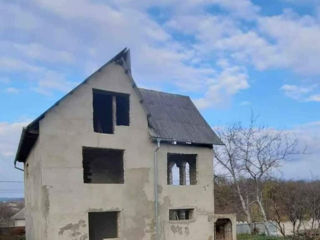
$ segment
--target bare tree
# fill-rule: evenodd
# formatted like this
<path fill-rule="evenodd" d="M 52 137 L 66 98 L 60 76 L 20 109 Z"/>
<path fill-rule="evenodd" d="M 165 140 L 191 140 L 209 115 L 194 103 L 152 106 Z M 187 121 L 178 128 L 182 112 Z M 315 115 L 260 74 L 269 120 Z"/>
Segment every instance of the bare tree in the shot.
<path fill-rule="evenodd" d="M 270 203 L 269 205 L 270 207 L 270 212 L 269 216 L 271 220 L 273 220 L 276 224 L 276 226 L 280 232 L 282 236 L 286 237 L 286 230 L 284 225 L 282 222 L 288 218 L 288 214 L 285 210 L 285 206 L 284 195 L 283 189 L 288 190 L 284 188 L 283 187 L 283 183 L 280 181 L 275 181 L 273 185 L 269 190 L 267 196 L 268 199 Z"/>
<path fill-rule="evenodd" d="M 233 181 L 225 176 L 221 175 L 215 175 L 214 178 L 214 184 L 215 202 L 214 200 L 215 206 L 215 213 L 221 214 L 236 213 L 237 217 L 237 220 L 242 221 L 246 221 L 246 216 L 243 211 L 237 194 L 234 190 L 234 186 Z"/>
<path fill-rule="evenodd" d="M 272 203 L 273 210 L 273 214 L 270 215 L 271 219 L 277 223 L 279 229 L 283 236 L 288 235 L 285 231 L 284 227 L 281 222 L 285 219 L 288 219 L 292 225 L 292 229 L 293 239 L 299 235 L 300 229 L 302 224 L 307 218 L 308 213 L 312 208 L 310 205 L 309 197 L 311 193 L 308 188 L 309 183 L 301 181 L 278 181 L 270 193 L 270 199 Z"/>
<path fill-rule="evenodd" d="M 239 148 L 240 156 L 246 176 L 253 181 L 255 188 L 254 194 L 256 203 L 257 203 L 261 212 L 264 222 L 267 235 L 270 235 L 267 225 L 268 220 L 263 201 L 263 183 L 270 177 L 274 170 L 280 166 L 281 162 L 288 159 L 292 155 L 297 153 L 297 140 L 291 136 L 284 132 L 270 129 L 263 127 L 256 126 L 256 120 L 252 117 L 248 128 L 241 128 L 239 131 L 240 138 L 239 136 L 235 145 Z"/>
<path fill-rule="evenodd" d="M 240 124 L 236 124 L 228 129 L 217 131 L 225 144 L 222 150 L 216 150 L 216 158 L 219 164 L 224 167 L 233 180 L 237 192 L 243 209 L 247 216 L 248 222 L 250 225 L 252 218 L 250 212 L 250 206 L 252 203 L 249 199 L 250 194 L 244 195 L 239 183 L 240 178 L 243 177 L 250 179 L 254 184 L 254 191 L 251 193 L 254 197 L 253 201 L 258 204 L 265 225 L 266 233 L 270 235 L 267 225 L 268 219 L 263 200 L 263 184 L 271 175 L 276 168 L 279 167 L 281 162 L 288 159 L 292 155 L 297 153 L 297 140 L 291 136 L 284 132 L 274 130 L 263 127 L 256 126 L 256 121 L 252 115 L 249 127 L 244 127 Z"/>
<path fill-rule="evenodd" d="M 215 147 L 215 157 L 218 163 L 226 170 L 226 174 L 231 180 L 233 184 L 236 193 L 240 201 L 242 209 L 245 215 L 251 231 L 252 231 L 252 219 L 250 209 L 250 205 L 251 203 L 248 191 L 245 190 L 246 184 L 239 184 L 243 178 L 242 170 L 243 172 L 243 162 L 240 156 L 240 149 L 237 144 L 239 140 L 239 134 L 242 128 L 240 124 L 235 124 L 228 128 L 218 130 L 218 133 L 225 145 L 221 147 Z"/>
<path fill-rule="evenodd" d="M 313 235 L 317 235 L 319 234 L 320 220 L 320 181 L 315 181 L 314 179 L 314 181 L 307 183 L 305 187 L 305 192 L 306 192 L 304 196 L 305 202 L 305 207 L 307 211 L 307 216 L 311 221 L 311 227 L 309 232 L 309 236 L 312 237 Z"/>

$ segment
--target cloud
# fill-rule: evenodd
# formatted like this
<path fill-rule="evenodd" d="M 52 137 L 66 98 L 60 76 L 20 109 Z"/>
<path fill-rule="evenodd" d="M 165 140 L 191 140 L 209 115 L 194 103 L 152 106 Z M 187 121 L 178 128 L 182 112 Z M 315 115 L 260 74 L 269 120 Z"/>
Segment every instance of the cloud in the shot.
<path fill-rule="evenodd" d="M 211 79 L 215 72 L 211 67 L 203 65 L 193 66 L 192 63 L 184 63 L 189 61 L 194 57 L 194 53 L 189 51 L 184 51 L 165 49 L 157 49 L 149 46 L 145 46 L 140 49 L 141 50 L 136 56 L 136 69 L 134 69 L 134 73 L 135 79 L 140 79 L 141 84 L 154 83 L 171 83 L 178 87 L 182 90 L 192 92 L 202 91 L 203 87 L 203 83 L 208 81 Z M 145 79 L 149 81 L 142 82 L 142 79 Z"/>
<path fill-rule="evenodd" d="M 195 93 L 206 93 L 205 83 L 217 81 L 216 68 L 203 61 L 205 51 L 194 46 L 187 47 L 183 41 L 177 41 L 169 30 L 175 28 L 181 32 L 189 27 L 182 26 L 185 19 L 190 18 L 190 24 L 195 20 L 189 13 L 196 8 L 199 13 L 205 11 L 205 6 L 216 5 L 233 12 L 238 17 L 250 14 L 256 14 L 258 9 L 247 0 L 242 0 L 235 4 L 223 1 L 188 1 L 182 7 L 179 2 L 166 1 L 156 4 L 145 1 L 136 5 L 131 1 L 113 1 L 109 4 L 84 0 L 78 1 L 56 1 L 34 0 L 33 4 L 49 14 L 52 17 L 39 19 L 41 23 L 33 31 L 26 32 L 27 36 L 31 32 L 43 32 L 43 36 L 47 31 L 42 25 L 48 25 L 55 38 L 62 36 L 62 40 L 67 43 L 63 46 L 58 44 L 45 36 L 41 39 L 35 39 L 31 43 L 23 44 L 17 42 L 12 44 L 11 48 L 21 51 L 25 58 L 24 62 L 33 67 L 34 60 L 56 61 L 67 62 L 74 60 L 73 64 L 78 67 L 82 65 L 86 73 L 95 69 L 117 50 L 129 45 L 132 51 L 134 75 L 139 84 L 147 86 L 157 86 L 172 85 L 184 92 Z M 224 24 L 220 24 L 221 18 L 207 15 L 208 17 L 203 17 L 199 23 L 202 30 L 198 37 L 199 40 L 213 39 L 212 34 L 205 34 L 205 29 L 216 29 L 215 38 L 217 39 L 234 31 L 238 31 L 231 21 L 224 17 Z M 219 92 L 220 98 L 226 96 L 229 98 L 238 92 L 233 90 L 233 86 L 227 87 L 228 82 L 233 85 L 230 75 L 237 71 L 241 81 L 244 75 L 239 74 L 238 65 L 233 70 L 231 66 L 220 75 L 228 77 L 223 84 L 210 85 L 212 91 Z M 39 85 L 34 88 L 41 93 L 47 94 L 54 89 L 58 91 L 64 91 L 61 77 L 48 81 L 43 72 L 50 70 L 47 65 L 38 78 Z M 162 26 L 149 15 L 147 9 L 156 6 L 170 8 L 177 14 L 171 16 L 173 23 L 166 23 Z M 61 19 L 68 24 L 58 25 Z M 80 36 L 81 40 L 73 38 Z M 68 44 L 73 39 L 73 45 Z M 34 9 L 30 9 L 30 13 L 34 12 Z M 65 36 L 61 34 L 66 32 Z"/>
<path fill-rule="evenodd" d="M 1 79 L 0 77 L 0 83 L 4 84 L 8 84 L 12 81 L 10 79 L 6 77 L 2 77 Z"/>
<path fill-rule="evenodd" d="M 229 34 L 216 34 L 216 29 L 212 28 L 204 28 L 199 35 L 218 36 L 215 38 L 201 38 L 197 46 L 214 51 L 224 51 L 231 58 L 243 63 L 255 66 L 258 70 L 281 69 L 289 69 L 296 73 L 309 76 L 319 75 L 320 73 L 317 63 L 320 59 L 320 47 L 314 43 L 320 38 L 320 23 L 316 17 L 308 16 L 300 16 L 290 11 L 283 12 L 283 14 L 269 17 L 258 16 L 255 21 L 258 28 L 241 29 L 238 22 L 232 21 L 228 23 L 231 27 L 232 31 L 226 32 Z M 215 24 L 220 27 L 226 24 L 223 17 L 217 17 Z M 225 32 L 228 30 L 221 30 Z"/>
<path fill-rule="evenodd" d="M 48 69 L 44 67 L 30 64 L 21 60 L 9 58 L 0 58 L 0 72 L 11 72 L 13 71 L 23 73 L 25 79 L 29 79 L 32 84 L 35 85 L 33 89 L 40 93 L 47 95 L 51 95 L 54 91 L 65 92 L 70 90 L 74 87 L 76 83 L 71 81 L 68 81 L 64 75 L 64 74 Z M 7 88 L 7 92 L 13 93 L 17 93 L 17 89 L 13 88 Z"/>
<path fill-rule="evenodd" d="M 269 38 L 276 43 L 274 45 L 282 57 L 282 61 L 278 63 L 280 67 L 287 67 L 298 73 L 308 75 L 315 75 L 320 74 L 320 70 L 317 64 L 320 54 L 320 46 L 314 44 L 320 37 L 320 25 L 317 19 L 308 15 L 304 16 L 300 16 L 290 11 L 288 11 L 281 15 L 269 17 L 262 17 L 259 21 L 259 30 Z"/>
<path fill-rule="evenodd" d="M 47 95 L 51 95 L 52 91 L 56 91 L 65 92 L 69 91 L 74 87 L 76 83 L 74 82 L 67 81 L 64 75 L 56 72 L 52 71 L 49 70 L 44 73 L 37 86 L 34 90 L 40 93 Z"/>
<path fill-rule="evenodd" d="M 310 180 L 314 178 L 320 179 L 320 167 L 319 163 L 320 149 L 319 141 L 320 143 L 320 122 L 313 122 L 301 125 L 288 131 L 292 133 L 298 138 L 299 144 L 302 148 L 306 147 L 306 153 L 295 156 L 292 160 L 284 162 L 280 170 L 280 175 L 287 179 L 305 179 Z"/>
<path fill-rule="evenodd" d="M 249 0 L 240 0 L 236 1 L 232 0 L 212 0 L 211 3 L 215 3 L 220 5 L 222 7 L 229 11 L 231 14 L 244 19 L 248 19 L 248 20 L 256 18 L 258 15 L 259 10 L 260 12 L 260 7 L 254 4 Z"/>
<path fill-rule="evenodd" d="M 320 96 L 314 93 L 320 90 L 317 86 L 318 85 L 305 86 L 301 86 L 285 84 L 285 85 L 282 86 L 281 89 L 285 94 L 287 96 L 290 98 L 301 101 L 310 102 L 315 102 L 320 101 L 320 100 L 318 97 Z"/>
<path fill-rule="evenodd" d="M 26 122 L 16 122 L 12 123 L 4 122 L 0 122 L 0 180 L 5 181 L 23 181 L 23 173 L 20 171 L 14 168 L 14 159 L 19 140 L 20 135 L 23 127 L 28 123 Z M 19 197 L 23 196 L 23 184 L 11 184 L 5 183 L 5 185 L 1 185 L 0 193 L 2 197 Z"/>
<path fill-rule="evenodd" d="M 310 4 L 317 4 L 320 2 L 317 0 L 284 0 L 282 1 L 286 2 L 299 5 L 305 5 L 310 6 Z"/>
<path fill-rule="evenodd" d="M 320 61 L 320 47 L 314 43 L 320 38 L 320 24 L 319 19 L 315 16 L 305 15 L 301 15 L 289 10 L 285 10 L 282 14 L 271 16 L 256 15 L 252 21 L 255 22 L 255 27 L 246 27 L 242 22 L 220 14 L 214 16 L 186 15 L 173 17 L 167 24 L 168 27 L 173 29 L 195 37 L 196 41 L 194 46 L 202 55 L 202 60 L 206 56 L 215 55 L 222 56 L 243 65 L 253 66 L 260 71 L 265 71 L 275 69 L 284 69 L 294 72 L 298 78 L 304 79 L 307 75 L 314 84 L 318 82 L 317 77 L 320 73 L 317 63 Z M 259 13 L 259 9 L 254 12 Z"/>
<path fill-rule="evenodd" d="M 68 52 L 63 50 L 53 50 L 44 46 L 40 44 L 34 43 L 27 44 L 13 43 L 12 48 L 24 55 L 32 59 L 41 60 L 49 62 L 70 63 L 74 61 L 73 55 Z M 5 45 L 3 44 L 0 43 L 1 45 Z"/>
<path fill-rule="evenodd" d="M 250 106 L 252 103 L 249 101 L 242 101 L 242 103 L 241 101 L 239 105 L 242 106 Z"/>
<path fill-rule="evenodd" d="M 174 16 L 166 23 L 166 27 L 173 30 L 181 32 L 185 34 L 192 35 L 197 41 L 195 44 L 196 49 L 203 52 L 204 50 L 208 51 L 214 49 L 215 42 L 221 39 L 227 38 L 241 32 L 234 20 L 228 17 L 219 15 L 190 15 L 180 15 Z"/>
<path fill-rule="evenodd" d="M 18 122 L 14 123 L 0 122 L 0 156 L 5 157 L 14 157 L 18 145 L 18 141 L 22 130 L 22 127 L 26 125 L 28 123 L 24 122 Z"/>
<path fill-rule="evenodd" d="M 265 70 L 272 67 L 276 66 L 280 64 L 282 60 L 282 56 L 278 54 L 277 50 L 275 46 L 269 44 L 266 39 L 262 38 L 259 34 L 254 31 L 249 31 L 247 32 L 241 32 L 234 34 L 230 37 L 219 39 L 213 46 L 213 48 L 221 51 L 225 51 L 229 53 L 232 58 L 242 63 L 249 64 L 255 66 L 259 70 Z"/>
<path fill-rule="evenodd" d="M 120 7 L 116 4 L 112 5 L 83 0 L 79 1 L 40 1 L 32 1 L 37 6 L 42 7 L 42 11 L 47 11 L 51 18 L 42 18 L 35 30 L 24 33 L 29 36 L 34 32 L 40 32 L 43 37 L 27 44 L 13 43 L 10 48 L 21 51 L 25 58 L 18 61 L 16 57 L 2 60 L 11 71 L 37 71 L 35 60 L 41 60 L 65 63 L 74 60 L 74 64 L 79 68 L 85 69 L 85 73 L 96 69 L 110 57 L 125 46 L 130 46 L 133 57 L 133 68 L 139 81 L 143 84 L 157 82 L 164 84 L 174 84 L 182 89 L 194 89 L 194 84 L 201 85 L 201 80 L 209 79 L 213 71 L 209 66 L 193 66 L 194 53 L 190 50 L 185 49 L 180 43 L 172 39 L 170 35 L 156 22 L 151 19 L 148 14 L 135 8 Z M 35 76 L 39 83 L 36 88 L 39 92 L 48 93 L 52 90 L 64 91 L 72 85 L 58 77 L 54 79 L 47 71 L 55 71 L 46 66 Z M 48 26 L 51 31 L 50 35 L 55 36 L 53 41 L 46 36 L 47 32 L 43 25 Z M 56 45 L 61 35 L 65 42 L 64 46 Z M 57 26 L 60 19 L 68 23 Z M 65 26 L 70 29 L 60 29 Z M 35 9 L 30 9 L 31 13 Z M 79 39 L 74 39 L 75 35 Z M 68 45 L 73 40 L 73 44 Z"/>
<path fill-rule="evenodd" d="M 300 87 L 302 86 L 292 85 L 286 84 L 281 87 L 281 90 L 283 90 L 285 94 L 286 95 L 291 98 L 298 100 L 300 100 L 304 98 L 306 94 L 309 94 L 312 90 L 312 88 L 310 87 Z"/>
<path fill-rule="evenodd" d="M 306 99 L 308 100 L 306 101 L 315 102 L 320 102 L 320 94 L 316 95 L 312 95 Z"/>
<path fill-rule="evenodd" d="M 7 25 L 0 24 L 0 47 L 2 71 L 13 72 L 29 71 L 39 85 L 30 87 L 44 94 L 51 94 L 57 91 L 64 91 L 73 85 L 71 81 L 67 81 L 69 72 L 76 72 L 83 76 L 99 67 L 117 51 L 128 45 L 132 51 L 132 64 L 135 78 L 138 84 L 160 88 L 172 87 L 186 93 L 200 95 L 198 103 L 206 107 L 217 106 L 218 99 L 231 100 L 239 91 L 250 87 L 247 83 L 250 77 L 248 69 L 252 66 L 259 71 L 266 71 L 272 69 L 287 69 L 297 74 L 312 76 L 320 75 L 318 67 L 320 48 L 315 43 L 320 36 L 320 25 L 316 17 L 304 16 L 288 11 L 272 16 L 263 16 L 261 8 L 249 0 L 234 1 L 230 0 L 187 0 L 183 4 L 176 0 L 166 0 L 158 2 L 123 0 L 105 2 L 101 1 L 77 0 L 64 1 L 32 0 L 27 4 L 23 2 L 3 3 L 0 9 L 0 20 L 5 17 Z M 216 61 L 223 57 L 229 61 L 229 70 L 220 69 Z M 154 15 L 150 13 L 150 9 L 157 9 L 166 16 L 160 20 Z M 60 78 L 48 80 L 49 71 L 62 74 L 64 79 Z M 316 92 L 310 100 L 318 99 Z M 209 9 L 217 9 L 222 10 L 215 12 Z M 7 38 L 9 29 L 11 38 Z M 236 81 L 232 76 L 240 77 Z M 222 80 L 223 76 L 229 79 Z M 66 87 L 62 86 L 65 81 Z"/>
<path fill-rule="evenodd" d="M 32 65 L 26 62 L 21 60 L 8 57 L 0 57 L 0 71 L 7 72 L 13 71 L 22 72 L 31 72 L 33 73 L 40 72 L 44 69 L 43 68 L 35 65 Z"/>
<path fill-rule="evenodd" d="M 205 86 L 208 90 L 206 92 L 204 97 L 199 99 L 195 99 L 195 104 L 201 109 L 207 108 L 213 105 L 220 106 L 226 105 L 232 96 L 238 92 L 245 89 L 249 88 L 248 76 L 244 69 L 238 66 L 230 66 L 228 62 L 224 61 L 219 61 L 222 68 L 221 72 L 217 76 L 206 83 L 205 82 Z"/>
<path fill-rule="evenodd" d="M 9 2 L 1 2 L 0 9 L 0 30 L 5 31 L 15 29 L 22 30 L 26 30 L 28 31 L 36 29 L 39 26 L 40 22 L 39 22 L 37 17 L 30 12 L 29 11 L 25 11 L 24 7 L 20 4 L 16 4 L 10 3 L 12 1 L 7 1 Z"/>
<path fill-rule="evenodd" d="M 13 94 L 17 94 L 21 91 L 19 89 L 12 87 L 8 87 L 10 88 L 6 88 L 5 91 L 8 93 Z"/>
<path fill-rule="evenodd" d="M 69 52 L 65 50 L 54 49 L 35 42 L 27 43 L 23 43 L 11 41 L 0 41 L 0 51 L 3 55 L 10 56 L 13 58 L 19 59 L 21 62 L 23 58 L 25 61 L 29 61 L 38 60 L 42 62 L 51 63 L 70 64 L 74 62 L 74 56 Z"/>
<path fill-rule="evenodd" d="M 65 77 L 59 76 L 55 78 L 50 76 L 53 70 L 58 75 L 57 70 L 50 69 L 50 65 L 43 66 L 39 61 L 44 61 L 48 63 L 72 64 L 77 68 L 84 69 L 84 74 L 100 65 L 118 49 L 128 46 L 132 49 L 134 75 L 139 83 L 146 86 L 155 86 L 173 85 L 183 91 L 206 94 L 206 98 L 213 98 L 203 85 L 210 86 L 210 91 L 219 94 L 219 98 L 230 97 L 238 92 L 226 84 L 235 84 L 230 75 L 235 74 L 240 77 L 239 83 L 250 76 L 241 74 L 237 65 L 224 70 L 218 78 L 215 67 L 205 62 L 206 54 L 205 48 L 197 43 L 191 46 L 183 41 L 177 41 L 171 31 L 185 32 L 187 28 L 192 35 L 196 31 L 197 41 L 209 43 L 239 31 L 235 23 L 226 17 L 207 14 L 202 16 L 208 6 L 218 6 L 227 11 L 231 12 L 236 19 L 251 19 L 255 18 L 260 9 L 248 0 L 239 0 L 236 4 L 232 1 L 210 0 L 186 1 L 183 5 L 178 1 L 164 1 L 157 3 L 151 3 L 147 1 L 135 2 L 127 0 L 104 2 L 97 2 L 85 0 L 58 1 L 34 0 L 29 5 L 11 3 L 6 4 L 9 10 L 6 14 L 8 20 L 26 19 L 26 26 L 19 28 L 14 24 L 10 26 L 19 34 L 23 33 L 28 39 L 25 43 L 21 43 L 20 39 L 11 39 L 0 42 L 0 47 L 7 57 L 0 62 L 7 71 L 31 72 L 38 84 L 32 88 L 41 93 L 48 94 L 53 91 L 65 91 L 73 84 L 66 81 Z M 172 10 L 168 22 L 161 24 L 154 19 L 148 12 L 151 7 L 168 8 Z M 23 8 L 27 9 L 28 14 L 22 14 L 18 16 Z M 206 101 L 207 108 L 211 106 L 210 101 Z M 222 82 L 220 78 L 225 77 L 229 78 Z M 38 14 L 40 10 L 47 14 Z M 242 85 L 235 88 L 243 88 Z"/>

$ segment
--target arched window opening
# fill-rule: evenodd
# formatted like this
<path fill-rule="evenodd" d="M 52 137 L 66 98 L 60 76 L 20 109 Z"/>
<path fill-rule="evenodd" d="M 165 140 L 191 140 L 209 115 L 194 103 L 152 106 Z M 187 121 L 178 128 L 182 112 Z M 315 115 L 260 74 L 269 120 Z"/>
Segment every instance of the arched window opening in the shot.
<path fill-rule="evenodd" d="M 180 154 L 168 153 L 167 160 L 167 181 L 168 185 L 194 185 L 197 183 L 196 176 L 196 159 L 197 155 L 195 154 Z"/>
<path fill-rule="evenodd" d="M 180 185 L 180 170 L 178 166 L 176 165 L 178 164 L 174 164 L 172 168 L 172 185 Z"/>

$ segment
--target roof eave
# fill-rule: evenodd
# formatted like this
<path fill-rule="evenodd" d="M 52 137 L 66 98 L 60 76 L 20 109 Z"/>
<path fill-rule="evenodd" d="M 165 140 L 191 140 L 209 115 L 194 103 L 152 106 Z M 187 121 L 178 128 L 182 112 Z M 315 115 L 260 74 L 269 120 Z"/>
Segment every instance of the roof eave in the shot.
<path fill-rule="evenodd" d="M 153 142 L 157 142 L 159 140 L 164 143 L 175 145 L 193 146 L 203 147 L 207 147 L 211 148 L 215 145 L 223 145 L 225 144 L 221 141 L 217 142 L 203 142 L 191 141 L 179 140 L 171 138 L 163 138 L 159 136 L 152 136 L 151 138 Z"/>
<path fill-rule="evenodd" d="M 16 166 L 16 162 L 26 162 L 27 159 L 34 145 L 38 138 L 39 134 L 39 130 L 37 129 L 30 129 L 29 126 L 31 125 L 28 125 L 28 127 L 23 128 L 20 139 L 17 151 L 14 162 L 15 167 Z"/>
<path fill-rule="evenodd" d="M 19 156 L 21 151 L 22 145 L 25 140 L 26 128 L 27 127 L 23 127 L 20 138 L 18 148 L 16 153 L 14 162 L 14 166 L 16 166 L 16 162 L 20 162 L 19 158 L 20 158 Z"/>

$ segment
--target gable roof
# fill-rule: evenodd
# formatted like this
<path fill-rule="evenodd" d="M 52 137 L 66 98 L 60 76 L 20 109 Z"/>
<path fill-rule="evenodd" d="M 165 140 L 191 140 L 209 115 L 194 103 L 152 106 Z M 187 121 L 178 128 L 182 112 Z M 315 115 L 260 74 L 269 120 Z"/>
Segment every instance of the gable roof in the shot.
<path fill-rule="evenodd" d="M 22 208 L 21 210 L 16 213 L 16 214 L 11 217 L 12 220 L 24 220 L 25 218 L 25 208 Z"/>
<path fill-rule="evenodd" d="M 222 142 L 203 118 L 188 96 L 167 93 L 144 89 L 137 88 L 135 83 L 131 75 L 130 50 L 126 48 L 119 53 L 81 83 L 33 121 L 30 124 L 23 128 L 18 148 L 15 159 L 15 162 L 25 162 L 35 143 L 39 135 L 39 121 L 44 118 L 46 114 L 63 100 L 70 95 L 86 82 L 96 73 L 111 63 L 115 63 L 121 65 L 124 69 L 130 80 L 142 104 L 147 116 L 149 126 L 151 129 L 150 134 L 152 138 L 160 138 L 166 141 L 175 141 L 181 143 L 200 145 L 219 145 L 223 144 Z"/>
<path fill-rule="evenodd" d="M 154 129 L 151 133 L 152 137 L 192 144 L 205 145 L 218 145 L 223 144 L 221 141 L 204 119 L 188 96 L 173 94 L 151 90 L 139 88 L 143 100 L 143 104 L 149 114 L 148 123 Z"/>

